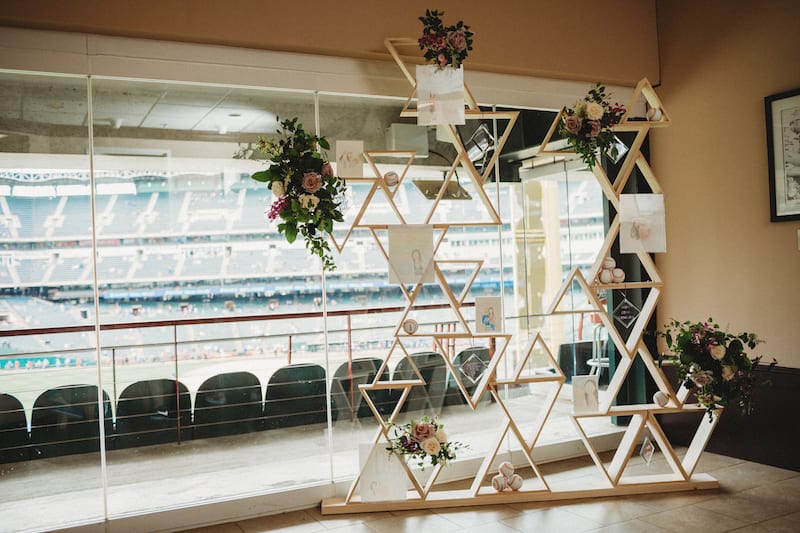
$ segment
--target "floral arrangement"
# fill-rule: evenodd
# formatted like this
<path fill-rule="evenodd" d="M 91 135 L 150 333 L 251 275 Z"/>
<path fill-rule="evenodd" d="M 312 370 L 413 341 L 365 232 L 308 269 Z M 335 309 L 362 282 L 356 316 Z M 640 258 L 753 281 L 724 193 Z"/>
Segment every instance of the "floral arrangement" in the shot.
<path fill-rule="evenodd" d="M 736 335 L 723 331 L 710 317 L 707 322 L 680 322 L 673 320 L 666 324 L 663 332 L 657 334 L 664 337 L 668 348 L 675 354 L 668 359 L 677 365 L 679 378 L 686 388 L 697 394 L 698 405 L 704 406 L 710 418 L 714 409 L 738 402 L 743 415 L 750 414 L 754 406 L 754 395 L 758 384 L 753 374 L 753 370 L 760 362 L 761 356 L 752 358 L 746 353 L 746 349 L 752 350 L 761 342 L 754 333 L 743 333 Z M 662 355 L 659 359 L 659 365 L 663 364 L 665 359 Z M 777 361 L 773 360 L 769 367 L 776 365 Z"/>
<path fill-rule="evenodd" d="M 618 152 L 615 142 L 615 138 L 611 129 L 614 125 L 618 124 L 625 112 L 625 107 L 617 103 L 611 104 L 605 92 L 605 87 L 598 82 L 584 99 L 577 101 L 572 108 L 568 108 L 562 116 L 559 126 L 559 133 L 575 150 L 590 169 L 595 165 L 598 149 L 602 152 L 608 152 L 611 158 L 616 159 Z"/>
<path fill-rule="evenodd" d="M 250 177 L 257 181 L 267 183 L 275 198 L 267 213 L 269 220 L 274 221 L 279 218 L 278 231 L 284 234 L 288 242 L 292 244 L 300 233 L 311 253 L 321 257 L 324 270 L 334 270 L 335 266 L 330 253 L 330 247 L 324 234 L 333 232 L 333 222 L 343 222 L 343 215 L 340 207 L 346 187 L 346 183 L 335 176 L 331 165 L 318 150 L 318 147 L 327 150 L 331 147 L 326 139 L 306 132 L 296 118 L 281 121 L 277 141 L 260 138 L 256 148 L 272 162 L 267 169 L 255 173 Z"/>
<path fill-rule="evenodd" d="M 436 10 L 426 10 L 426 15 L 419 18 L 423 25 L 423 34 L 418 40 L 419 48 L 424 51 L 424 58 L 430 63 L 442 68 L 448 66 L 458 68 L 468 55 L 468 51 L 472 50 L 472 38 L 474 34 L 469 29 L 461 20 L 454 25 L 444 26 L 441 17 L 445 14 Z"/>
<path fill-rule="evenodd" d="M 416 460 L 418 465 L 424 470 L 425 459 L 429 459 L 431 465 L 444 464 L 455 459 L 457 450 L 467 446 L 461 443 L 448 441 L 443 424 L 438 423 L 435 418 L 423 417 L 418 421 L 413 420 L 409 423 L 400 425 L 389 422 L 390 434 L 390 446 L 385 450 L 400 455 L 409 455 Z"/>

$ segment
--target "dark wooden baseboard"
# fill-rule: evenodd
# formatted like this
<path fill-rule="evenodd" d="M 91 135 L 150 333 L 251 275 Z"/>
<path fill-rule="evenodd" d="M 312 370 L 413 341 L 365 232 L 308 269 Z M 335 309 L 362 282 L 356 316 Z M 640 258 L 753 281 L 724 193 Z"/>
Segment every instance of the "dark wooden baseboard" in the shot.
<path fill-rule="evenodd" d="M 759 390 L 754 413 L 744 417 L 734 405 L 725 410 L 706 448 L 710 452 L 800 472 L 800 454 L 797 449 L 800 438 L 800 416 L 795 406 L 798 402 L 797 396 L 800 391 L 800 369 L 775 366 L 769 370 L 764 366 L 754 370 L 759 380 L 769 380 L 771 385 Z M 659 422 L 673 445 L 688 445 L 703 415 L 687 414 L 659 416 Z M 673 383 L 677 380 L 674 369 L 664 368 Z"/>

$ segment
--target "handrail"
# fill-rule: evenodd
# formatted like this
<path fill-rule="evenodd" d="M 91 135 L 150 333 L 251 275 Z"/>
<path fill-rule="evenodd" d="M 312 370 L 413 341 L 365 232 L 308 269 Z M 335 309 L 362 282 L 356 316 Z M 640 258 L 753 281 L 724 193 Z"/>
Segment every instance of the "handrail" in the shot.
<path fill-rule="evenodd" d="M 308 312 L 250 315 L 225 316 L 149 321 L 102 323 L 98 325 L 101 331 L 106 331 L 139 328 L 212 324 L 269 320 L 279 320 L 309 318 L 321 318 L 324 314 L 320 311 Z M 83 325 L 79 326 L 62 326 L 37 328 L 0 330 L 0 338 L 7 337 L 82 332 L 90 332 L 95 330 L 96 325 Z M 352 309 L 328 311 L 327 315 L 331 317 L 401 312 L 405 310 L 406 306 L 394 306 L 392 307 Z M 450 304 L 426 304 L 413 306 L 415 311 L 424 310 L 446 309 Z M 474 302 L 465 302 L 462 307 L 469 307 L 474 306 Z"/>

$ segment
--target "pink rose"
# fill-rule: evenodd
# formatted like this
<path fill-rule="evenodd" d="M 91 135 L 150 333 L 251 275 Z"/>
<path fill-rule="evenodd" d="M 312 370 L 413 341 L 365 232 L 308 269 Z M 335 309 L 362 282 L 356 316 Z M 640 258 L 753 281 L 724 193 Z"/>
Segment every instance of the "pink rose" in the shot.
<path fill-rule="evenodd" d="M 712 383 L 714 380 L 713 374 L 709 371 L 697 371 L 690 375 L 692 380 L 697 386 L 701 387 L 708 384 Z"/>
<path fill-rule="evenodd" d="M 328 177 L 332 177 L 334 175 L 332 165 L 328 162 L 326 162 L 322 167 L 321 172 L 322 176 Z"/>
<path fill-rule="evenodd" d="M 318 191 L 322 188 L 322 177 L 319 173 L 313 172 L 308 172 L 303 175 L 302 184 L 303 189 L 309 193 L 314 193 Z"/>
<path fill-rule="evenodd" d="M 599 121 L 595 120 L 589 120 L 588 122 L 590 126 L 591 129 L 587 136 L 591 138 L 597 137 L 601 130 L 601 124 Z"/>
<path fill-rule="evenodd" d="M 433 424 L 426 422 L 417 422 L 413 427 L 412 431 L 414 438 L 417 442 L 421 442 L 425 440 L 430 438 L 434 438 L 436 433 L 436 428 Z"/>
<path fill-rule="evenodd" d="M 577 134 L 580 129 L 582 124 L 581 120 L 577 117 L 573 115 L 566 117 L 565 124 L 565 129 L 569 132 L 573 134 Z"/>
<path fill-rule="evenodd" d="M 451 47 L 460 52 L 465 50 L 467 46 L 466 36 L 465 35 L 463 29 L 460 29 L 449 32 L 447 36 L 447 40 Z"/>
<path fill-rule="evenodd" d="M 445 55 L 440 53 L 437 58 L 439 65 L 439 66 L 443 67 L 447 65 L 448 61 Z"/>

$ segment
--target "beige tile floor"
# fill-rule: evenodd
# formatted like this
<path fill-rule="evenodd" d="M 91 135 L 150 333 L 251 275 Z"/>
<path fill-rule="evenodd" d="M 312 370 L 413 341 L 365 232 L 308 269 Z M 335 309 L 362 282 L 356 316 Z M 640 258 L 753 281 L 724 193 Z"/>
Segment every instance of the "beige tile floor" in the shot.
<path fill-rule="evenodd" d="M 701 459 L 697 471 L 711 474 L 720 481 L 721 489 L 713 490 L 553 502 L 467 507 L 449 509 L 322 516 L 319 507 L 190 530 L 192 533 L 323 532 L 329 531 L 379 533 L 434 531 L 438 533 L 545 532 L 569 533 L 587 531 L 612 532 L 630 532 L 693 531 L 707 533 L 731 531 L 754 532 L 800 532 L 800 473 L 714 454 L 706 453 Z M 549 481 L 589 475 L 596 468 L 588 457 L 544 465 L 542 471 Z M 633 469 L 646 470 L 651 466 L 631 463 Z"/>

